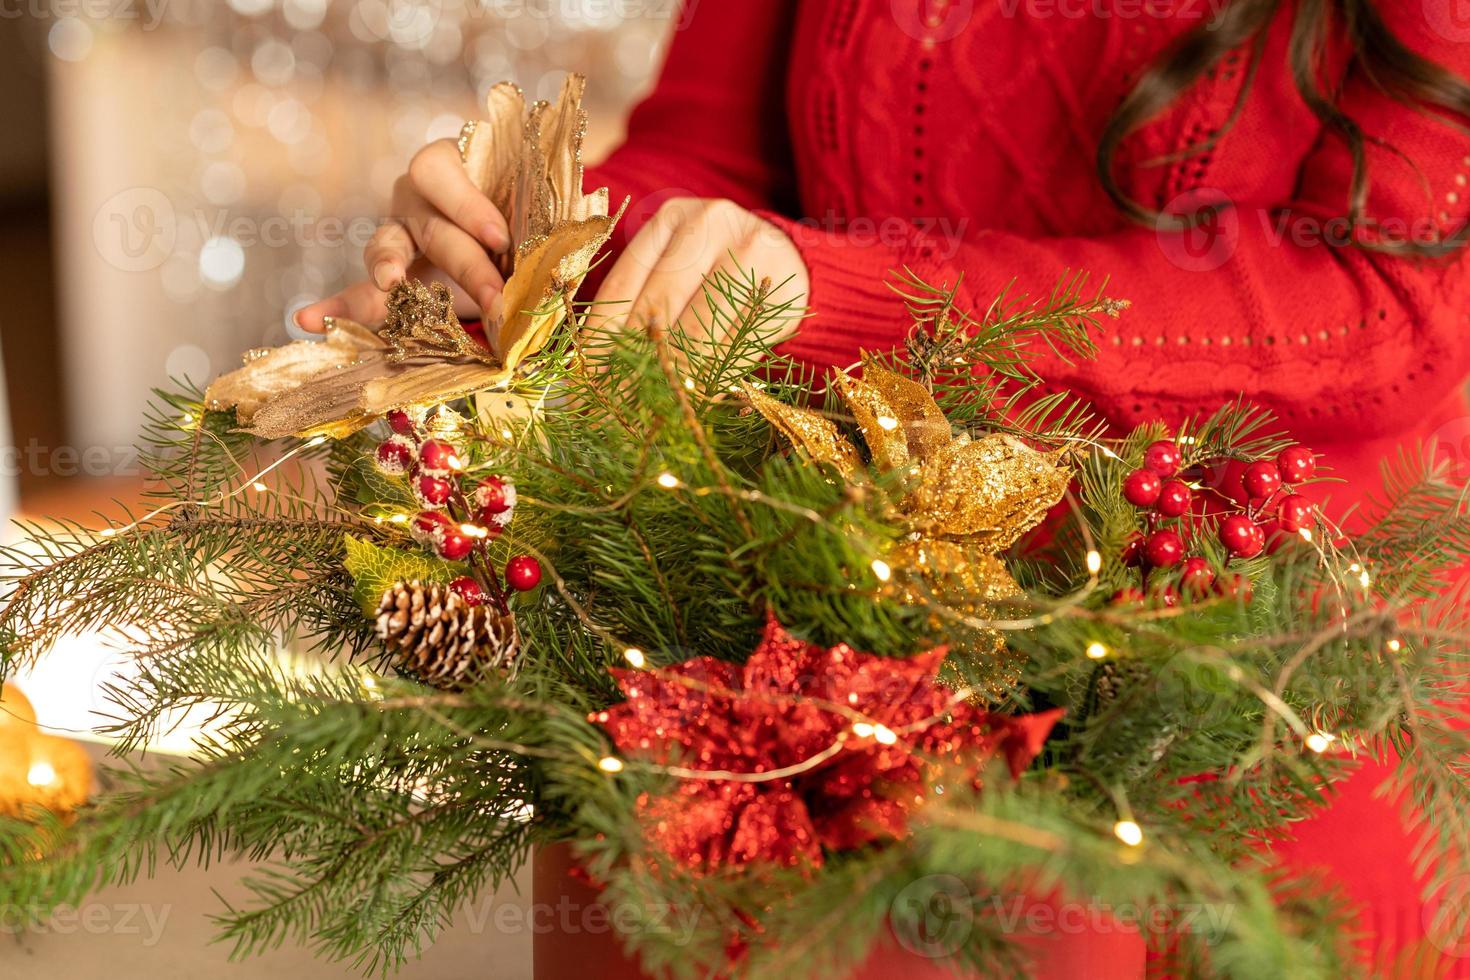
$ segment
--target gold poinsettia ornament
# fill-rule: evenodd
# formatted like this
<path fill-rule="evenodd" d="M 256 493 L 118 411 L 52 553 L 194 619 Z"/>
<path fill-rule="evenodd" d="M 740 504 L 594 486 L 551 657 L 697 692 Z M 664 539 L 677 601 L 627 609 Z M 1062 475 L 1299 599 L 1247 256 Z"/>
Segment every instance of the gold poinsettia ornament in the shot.
<path fill-rule="evenodd" d="M 861 379 L 838 371 L 832 381 L 861 433 L 875 469 L 882 474 L 897 473 L 902 488 L 894 503 L 894 517 L 907 534 L 883 557 L 895 574 L 892 587 L 905 602 L 937 601 L 965 615 L 984 618 L 993 603 L 1023 595 L 998 555 L 1039 524 L 1064 494 L 1072 477 L 1067 450 L 1044 453 L 1005 433 L 956 434 L 928 388 L 887 368 L 865 355 Z M 743 395 L 801 453 L 834 469 L 844 480 L 860 484 L 869 478 L 859 447 L 830 419 L 815 410 L 785 404 L 747 385 Z M 1014 676 L 1018 664 L 1006 659 L 1000 634 L 986 630 L 986 652 L 994 654 L 988 675 L 998 687 Z"/>
<path fill-rule="evenodd" d="M 467 126 L 460 150 L 471 179 L 507 217 L 512 248 L 497 260 L 506 279 L 499 312 L 483 311 L 488 348 L 470 337 L 459 324 L 448 289 L 441 284 L 400 283 L 389 293 L 387 318 L 380 332 L 346 319 L 329 320 L 324 342 L 302 341 L 247 353 L 244 366 L 215 380 L 206 393 L 206 406 L 215 410 L 235 409 L 240 425 L 262 438 L 320 434 L 345 436 L 394 408 L 448 401 L 506 384 L 525 359 L 541 349 L 566 317 L 568 303 L 623 212 L 610 216 L 607 188 L 583 194 L 582 142 L 587 118 L 581 104 L 586 80 L 572 74 L 554 106 L 541 101 L 527 108 L 522 92 L 513 84 L 496 85 L 487 98 L 487 118 Z"/>

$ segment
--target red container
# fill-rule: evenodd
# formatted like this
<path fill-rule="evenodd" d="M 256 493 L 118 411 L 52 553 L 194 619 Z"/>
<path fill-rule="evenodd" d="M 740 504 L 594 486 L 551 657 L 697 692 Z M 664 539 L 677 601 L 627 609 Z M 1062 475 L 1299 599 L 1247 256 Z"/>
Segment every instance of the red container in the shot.
<path fill-rule="evenodd" d="M 574 872 L 575 864 L 567 844 L 538 849 L 533 856 L 532 901 L 534 976 L 539 980 L 649 980 L 649 976 L 623 953 L 614 926 L 615 916 L 600 900 L 599 892 Z M 1016 917 L 1018 940 L 1031 950 L 1031 976 L 1037 980 L 1140 980 L 1144 975 L 1145 945 L 1138 931 L 1077 907 L 1047 900 L 1023 900 L 1019 906 L 1008 904 L 1005 913 Z M 889 941 L 877 947 L 862 966 L 842 980 L 978 980 L 979 974 L 952 971 L 944 961 L 912 952 L 890 934 Z"/>

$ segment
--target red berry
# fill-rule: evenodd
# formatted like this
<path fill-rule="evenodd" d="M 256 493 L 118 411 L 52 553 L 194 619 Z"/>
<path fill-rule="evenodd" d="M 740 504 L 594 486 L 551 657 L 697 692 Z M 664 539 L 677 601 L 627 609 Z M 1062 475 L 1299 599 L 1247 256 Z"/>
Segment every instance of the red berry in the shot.
<path fill-rule="evenodd" d="M 1133 532 L 1126 541 L 1121 552 L 1121 560 L 1126 567 L 1137 567 L 1142 561 L 1144 542 L 1143 536 L 1137 532 Z"/>
<path fill-rule="evenodd" d="M 1175 475 L 1182 464 L 1182 454 L 1176 443 L 1170 440 L 1160 440 L 1150 444 L 1144 451 L 1144 467 L 1165 478 Z"/>
<path fill-rule="evenodd" d="M 1162 480 L 1156 473 L 1147 469 L 1137 469 L 1130 473 L 1123 482 L 1123 495 L 1128 502 L 1138 508 L 1152 507 L 1158 499 L 1162 485 Z"/>
<path fill-rule="evenodd" d="M 381 472 L 387 475 L 397 476 L 407 472 L 413 463 L 414 455 L 412 443 L 403 437 L 396 435 L 386 440 L 378 446 L 375 455 L 375 466 Z"/>
<path fill-rule="evenodd" d="M 1136 604 L 1145 600 L 1145 595 L 1141 590 L 1135 587 L 1130 586 L 1115 591 L 1110 598 L 1110 604 L 1115 605 Z"/>
<path fill-rule="evenodd" d="M 1179 585 L 1186 594 L 1197 597 L 1206 593 L 1214 583 L 1216 576 L 1208 561 L 1202 557 L 1195 556 L 1185 559 L 1181 566 Z"/>
<path fill-rule="evenodd" d="M 442 506 L 448 502 L 453 492 L 453 487 L 449 480 L 421 469 L 413 474 L 411 487 L 414 495 L 421 505 L 429 508 Z"/>
<path fill-rule="evenodd" d="M 428 439 L 419 446 L 419 459 L 424 468 L 440 472 L 462 468 L 462 464 L 456 448 L 448 442 L 438 439 Z"/>
<path fill-rule="evenodd" d="M 1229 573 L 1218 577 L 1215 581 L 1214 586 L 1215 593 L 1223 597 L 1232 598 L 1248 603 L 1253 595 L 1253 586 L 1248 576 L 1238 573 Z"/>
<path fill-rule="evenodd" d="M 1312 524 L 1313 510 L 1312 502 L 1305 496 L 1298 494 L 1291 494 L 1282 499 L 1279 507 L 1278 514 L 1280 524 L 1283 530 L 1295 533 Z"/>
<path fill-rule="evenodd" d="M 1179 563 L 1183 556 L 1185 544 L 1178 533 L 1168 530 L 1158 530 L 1149 536 L 1144 546 L 1144 555 L 1150 565 L 1163 568 L 1171 567 Z"/>
<path fill-rule="evenodd" d="M 519 591 L 527 591 L 534 588 L 539 584 L 542 574 L 541 565 L 537 559 L 529 555 L 520 555 L 510 558 L 505 567 L 505 578 L 508 585 Z"/>
<path fill-rule="evenodd" d="M 1219 528 L 1219 538 L 1232 556 L 1240 558 L 1249 558 L 1259 554 L 1264 549 L 1265 535 L 1261 528 L 1248 518 L 1242 515 L 1230 515 L 1222 521 Z"/>
<path fill-rule="evenodd" d="M 1156 506 L 1157 512 L 1166 517 L 1178 517 L 1188 512 L 1192 502 L 1192 492 L 1189 486 L 1181 480 L 1169 480 L 1163 484 Z"/>
<path fill-rule="evenodd" d="M 482 522 L 488 522 L 493 516 L 505 513 L 513 508 L 516 500 L 514 485 L 493 476 L 481 481 L 473 491 L 472 502 Z"/>
<path fill-rule="evenodd" d="M 468 606 L 480 606 L 485 600 L 485 595 L 479 583 L 472 576 L 460 576 L 449 583 L 449 588 L 460 596 Z"/>
<path fill-rule="evenodd" d="M 1310 479 L 1315 473 L 1316 468 L 1315 455 L 1311 450 L 1303 446 L 1293 446 L 1281 451 L 1276 460 L 1282 479 L 1289 484 L 1296 484 Z"/>
<path fill-rule="evenodd" d="M 414 428 L 413 420 L 406 411 L 399 409 L 393 409 L 388 412 L 386 417 L 390 427 L 395 433 L 407 436 L 413 434 Z"/>
<path fill-rule="evenodd" d="M 453 522 L 448 515 L 440 511 L 429 510 L 421 512 L 414 517 L 410 526 L 410 532 L 414 539 L 423 544 L 432 544 L 437 535 L 454 526 Z"/>
<path fill-rule="evenodd" d="M 1281 474 L 1276 464 L 1268 461 L 1258 461 L 1247 466 L 1242 476 L 1242 483 L 1250 498 L 1256 500 L 1268 498 L 1280 488 L 1282 481 Z"/>
<path fill-rule="evenodd" d="M 442 558 L 452 561 L 458 561 L 467 557 L 474 548 L 475 540 L 456 527 L 451 525 L 435 538 L 435 551 Z"/>

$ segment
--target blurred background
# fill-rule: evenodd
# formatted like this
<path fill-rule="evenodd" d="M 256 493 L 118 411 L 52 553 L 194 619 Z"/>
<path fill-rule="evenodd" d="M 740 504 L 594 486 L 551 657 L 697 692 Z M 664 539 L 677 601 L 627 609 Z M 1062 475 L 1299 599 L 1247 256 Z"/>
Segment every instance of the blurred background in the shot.
<path fill-rule="evenodd" d="M 186 377 L 199 384 L 237 364 L 244 349 L 291 340 L 290 313 L 361 275 L 360 250 L 385 212 L 391 185 L 424 142 L 456 135 L 495 82 L 514 80 L 533 98 L 553 98 L 568 70 L 589 78 L 587 158 L 594 163 L 618 143 L 627 111 L 652 82 L 681 5 L 675 0 L 12 0 L 0 5 L 0 86 L 5 124 L 0 146 L 0 353 L 6 397 L 0 399 L 0 516 L 87 518 L 137 499 L 142 480 L 131 449 L 152 388 Z M 8 977 L 268 977 L 289 969 L 313 976 L 358 976 L 352 967 L 331 969 L 290 948 L 241 964 L 225 964 L 228 948 L 209 945 L 213 887 L 233 875 L 219 871 L 162 874 L 156 881 L 103 891 L 75 917 L 28 928 L 0 906 L 0 975 Z M 513 978 L 529 975 L 529 927 L 498 928 L 495 910 L 525 906 L 512 884 L 463 914 L 439 945 L 401 976 Z M 108 655 L 83 638 L 51 661 L 57 669 L 19 678 L 45 729 L 73 736 L 86 728 Z"/>

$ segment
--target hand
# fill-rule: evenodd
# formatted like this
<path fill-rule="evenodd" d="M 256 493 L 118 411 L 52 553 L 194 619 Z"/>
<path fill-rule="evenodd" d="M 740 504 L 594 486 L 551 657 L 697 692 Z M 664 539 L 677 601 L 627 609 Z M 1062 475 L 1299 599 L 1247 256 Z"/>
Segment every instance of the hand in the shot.
<path fill-rule="evenodd" d="M 675 197 L 667 202 L 633 238 L 606 277 L 588 316 L 589 325 L 600 326 L 622 322 L 641 325 L 653 320 L 665 325 L 677 322 L 691 339 L 717 342 L 725 338 L 711 334 L 735 321 L 743 311 L 725 309 L 718 325 L 712 317 L 711 302 L 720 303 L 720 294 L 704 289 L 705 278 L 719 271 L 740 279 L 768 277 L 776 288 L 771 298 L 774 303 L 806 299 L 810 276 L 798 249 L 781 229 L 729 200 Z M 773 344 L 794 334 L 800 320 L 795 312 L 787 321 L 772 325 L 777 331 L 768 339 Z"/>
<path fill-rule="evenodd" d="M 455 140 L 440 140 L 427 145 L 413 157 L 407 172 L 395 182 L 391 209 L 395 217 L 381 225 L 365 248 L 364 259 L 370 277 L 297 312 L 296 321 L 304 330 L 322 332 L 325 316 L 341 317 L 376 326 L 385 317 L 387 291 L 406 275 L 447 284 L 454 295 L 457 314 L 474 319 L 483 310 L 495 310 L 505 284 L 489 253 L 506 251 L 510 240 L 507 220 L 469 178 L 463 166 Z"/>

